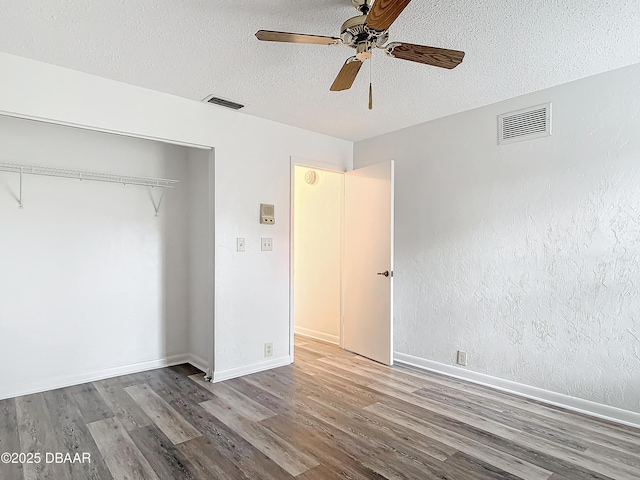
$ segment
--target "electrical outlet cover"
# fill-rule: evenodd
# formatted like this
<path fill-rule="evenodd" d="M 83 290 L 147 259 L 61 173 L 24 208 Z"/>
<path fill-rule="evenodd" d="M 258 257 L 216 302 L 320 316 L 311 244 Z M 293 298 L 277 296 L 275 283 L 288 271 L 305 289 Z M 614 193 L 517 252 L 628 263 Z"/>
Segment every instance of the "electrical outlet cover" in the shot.
<path fill-rule="evenodd" d="M 467 352 L 462 351 L 458 351 L 457 354 L 457 363 L 462 366 L 466 366 L 467 364 Z"/>

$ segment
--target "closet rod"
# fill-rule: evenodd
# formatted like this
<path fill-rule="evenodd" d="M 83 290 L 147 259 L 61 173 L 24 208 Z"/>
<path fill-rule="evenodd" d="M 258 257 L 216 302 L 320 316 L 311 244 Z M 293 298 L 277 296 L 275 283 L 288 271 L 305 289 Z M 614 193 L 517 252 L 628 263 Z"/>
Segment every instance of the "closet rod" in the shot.
<path fill-rule="evenodd" d="M 134 185 L 165 188 L 174 188 L 178 182 L 177 180 L 123 175 L 75 170 L 21 164 L 3 163 L 0 162 L 0 171 L 22 174 L 27 174 L 45 176 L 66 178 L 104 182 L 117 183 L 128 185 Z"/>

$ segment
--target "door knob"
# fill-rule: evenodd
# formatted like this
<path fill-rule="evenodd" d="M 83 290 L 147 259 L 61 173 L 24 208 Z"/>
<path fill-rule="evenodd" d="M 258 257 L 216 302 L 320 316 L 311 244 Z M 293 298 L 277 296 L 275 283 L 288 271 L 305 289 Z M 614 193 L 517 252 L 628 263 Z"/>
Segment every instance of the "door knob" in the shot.
<path fill-rule="evenodd" d="M 389 277 L 390 276 L 390 272 L 387 270 L 383 271 L 385 272 L 378 272 L 377 275 L 382 275 L 386 277 Z"/>

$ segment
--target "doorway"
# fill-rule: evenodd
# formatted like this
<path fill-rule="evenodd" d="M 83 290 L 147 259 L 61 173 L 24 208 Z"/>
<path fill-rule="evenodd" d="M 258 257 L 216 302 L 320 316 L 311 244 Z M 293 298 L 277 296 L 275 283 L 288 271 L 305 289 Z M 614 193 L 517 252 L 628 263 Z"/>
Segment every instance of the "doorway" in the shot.
<path fill-rule="evenodd" d="M 388 161 L 344 173 L 322 167 L 292 161 L 291 180 L 290 323 L 290 356 L 294 360 L 294 334 L 336 344 L 349 351 L 387 365 L 393 365 L 393 286 L 394 162 Z"/>
<path fill-rule="evenodd" d="M 293 243 L 293 316 L 294 332 L 299 335 L 334 344 L 341 345 L 342 331 L 342 266 L 344 173 L 311 166 L 294 164 L 292 174 L 293 186 Z"/>

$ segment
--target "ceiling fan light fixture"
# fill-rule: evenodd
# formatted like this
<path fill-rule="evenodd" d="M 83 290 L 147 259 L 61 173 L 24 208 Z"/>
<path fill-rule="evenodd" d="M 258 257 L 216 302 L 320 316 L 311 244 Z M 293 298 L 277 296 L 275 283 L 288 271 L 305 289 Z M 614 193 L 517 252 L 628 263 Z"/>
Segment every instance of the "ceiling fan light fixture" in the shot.
<path fill-rule="evenodd" d="M 364 41 L 366 42 L 362 42 L 357 45 L 357 49 L 356 58 L 361 61 L 367 60 L 371 58 L 371 47 L 369 43 L 369 42 Z"/>

